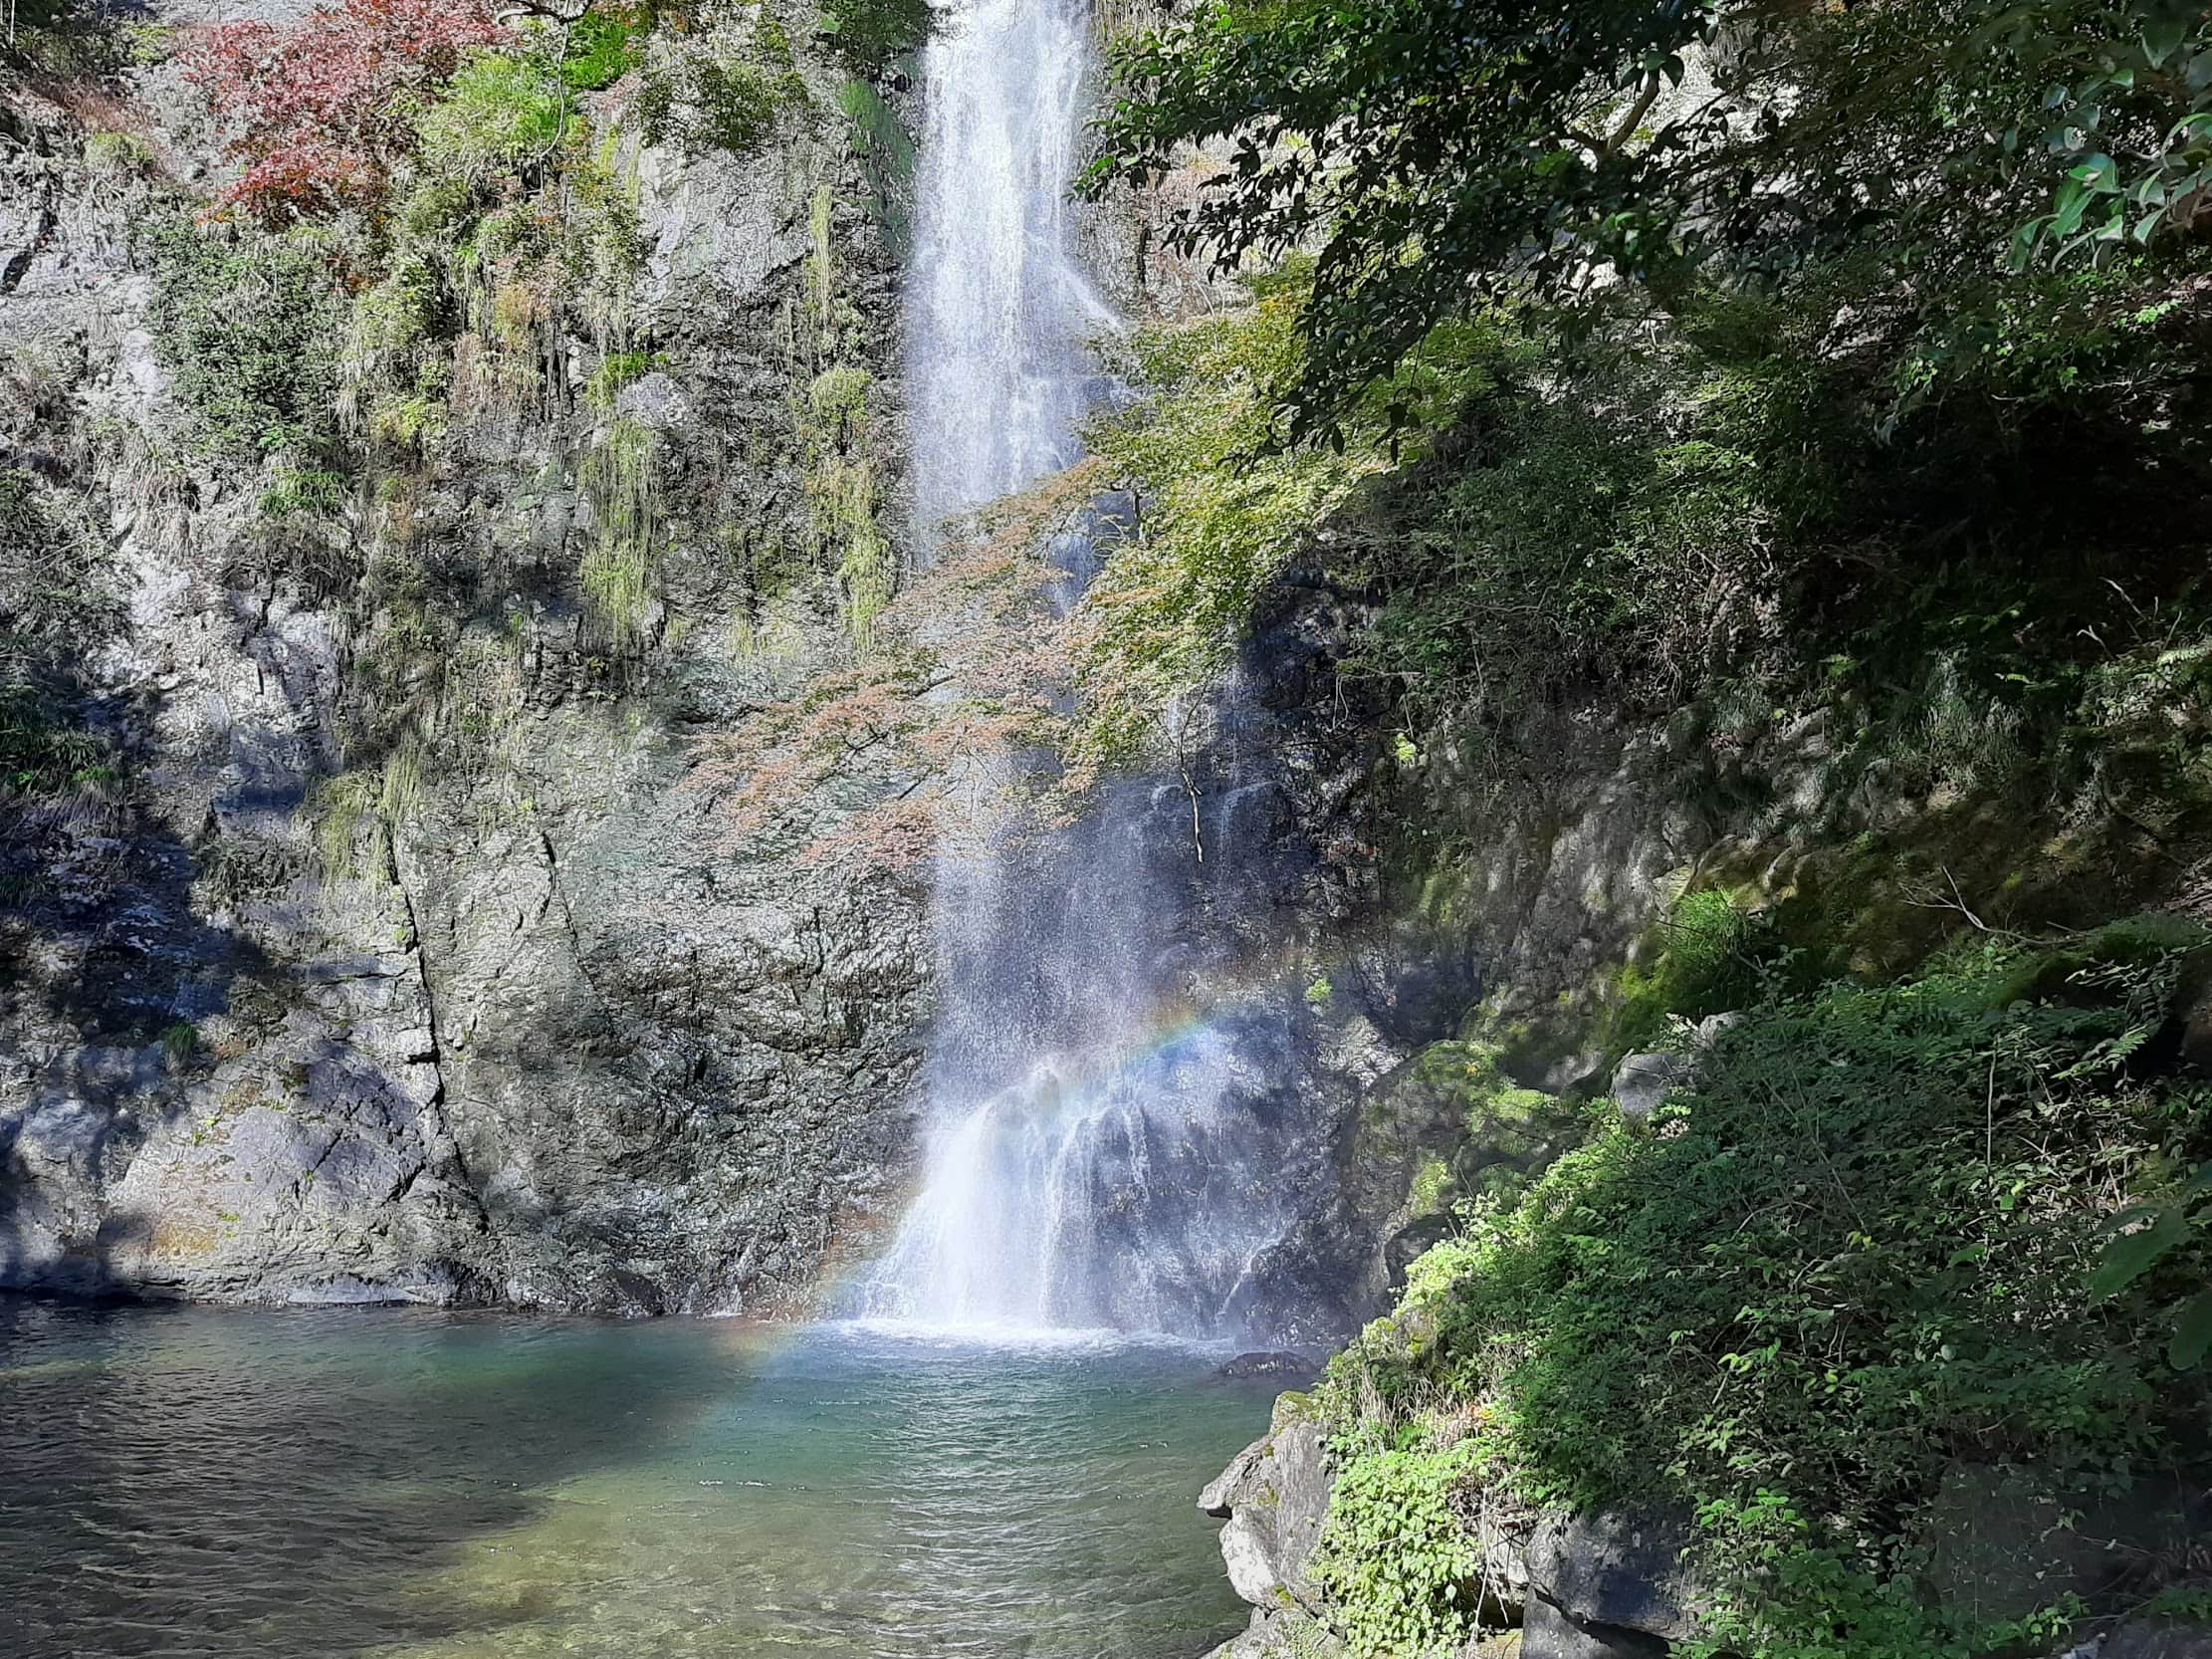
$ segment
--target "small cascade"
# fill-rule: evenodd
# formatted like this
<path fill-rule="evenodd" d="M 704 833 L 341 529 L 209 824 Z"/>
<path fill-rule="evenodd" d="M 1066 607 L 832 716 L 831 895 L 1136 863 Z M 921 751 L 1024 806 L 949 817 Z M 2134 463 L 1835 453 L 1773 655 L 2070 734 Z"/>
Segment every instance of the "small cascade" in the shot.
<path fill-rule="evenodd" d="M 1126 779 L 1107 788 L 1095 814 L 1067 830 L 941 857 L 932 918 L 944 1006 L 926 1066 L 928 1138 L 923 1189 L 889 1250 L 855 1291 L 848 1312 L 958 1326 L 1108 1327 L 1209 1337 L 1243 1334 L 1255 1264 L 1290 1224 L 1281 1172 L 1297 1161 L 1294 1128 L 1279 1108 L 1282 1020 L 1203 1014 L 1188 1003 L 1207 966 L 1188 914 L 1196 885 L 1217 880 L 1193 833 L 1194 797 L 1184 780 Z M 1077 431 L 1094 392 L 1085 339 L 1114 324 L 1075 261 L 1066 191 L 1075 166 L 1091 26 L 1083 0 L 941 0 L 940 25 L 923 61 L 927 115 L 908 316 L 918 530 L 927 548 L 944 518 L 1012 493 L 1079 458 Z M 1057 550 L 1071 597 L 1095 564 L 1088 544 Z M 1223 830 L 1251 792 L 1230 795 Z"/>

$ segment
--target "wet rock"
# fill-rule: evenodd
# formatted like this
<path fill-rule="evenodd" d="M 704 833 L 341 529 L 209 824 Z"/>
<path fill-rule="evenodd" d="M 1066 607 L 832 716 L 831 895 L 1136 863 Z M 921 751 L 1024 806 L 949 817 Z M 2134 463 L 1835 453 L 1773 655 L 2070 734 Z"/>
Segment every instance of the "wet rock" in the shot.
<path fill-rule="evenodd" d="M 1263 1609 L 1312 1600 L 1306 1570 L 1326 1516 L 1331 1482 L 1320 1425 L 1309 1417 L 1292 1414 L 1265 1437 L 1245 1449 L 1199 1497 L 1202 1512 L 1226 1519 L 1219 1543 L 1231 1585 L 1243 1599 Z"/>

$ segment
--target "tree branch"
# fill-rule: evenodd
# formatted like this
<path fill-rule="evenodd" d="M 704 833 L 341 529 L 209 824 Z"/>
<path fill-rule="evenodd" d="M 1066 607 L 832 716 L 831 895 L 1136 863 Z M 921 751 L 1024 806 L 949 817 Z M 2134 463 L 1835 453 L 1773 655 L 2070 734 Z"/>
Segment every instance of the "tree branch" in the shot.
<path fill-rule="evenodd" d="M 1660 74 L 1655 70 L 1648 76 L 1644 90 L 1600 150 L 1601 158 L 1613 156 L 1634 135 L 1643 118 L 1657 99 L 1662 84 Z"/>

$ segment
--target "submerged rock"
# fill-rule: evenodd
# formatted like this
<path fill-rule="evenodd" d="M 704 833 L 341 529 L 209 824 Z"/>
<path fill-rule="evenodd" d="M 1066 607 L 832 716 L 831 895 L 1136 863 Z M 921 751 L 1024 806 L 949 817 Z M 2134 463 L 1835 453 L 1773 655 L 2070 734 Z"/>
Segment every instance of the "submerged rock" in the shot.
<path fill-rule="evenodd" d="M 1323 1368 L 1322 1363 L 1301 1354 L 1280 1350 L 1249 1352 L 1237 1355 L 1217 1368 L 1216 1376 L 1229 1381 L 1256 1378 L 1289 1379 L 1299 1383 L 1309 1382 L 1320 1374 Z"/>

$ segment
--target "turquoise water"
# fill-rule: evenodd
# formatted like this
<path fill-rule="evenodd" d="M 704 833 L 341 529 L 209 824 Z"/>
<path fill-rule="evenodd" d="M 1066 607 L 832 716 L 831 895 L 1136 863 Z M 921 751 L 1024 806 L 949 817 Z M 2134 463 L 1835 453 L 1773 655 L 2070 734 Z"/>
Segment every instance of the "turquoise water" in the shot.
<path fill-rule="evenodd" d="M 1241 1622 L 1194 1492 L 1265 1424 L 1267 1391 L 1213 1379 L 1214 1353 L 1109 1340 L 986 1345 L 862 1327 L 779 1328 L 720 1321 L 610 1324 L 385 1309 L 271 1311 L 87 1307 L 0 1300 L 0 1654 L 516 1659 L 547 1653 L 643 1659 L 769 1655 L 1191 1659 Z"/>

